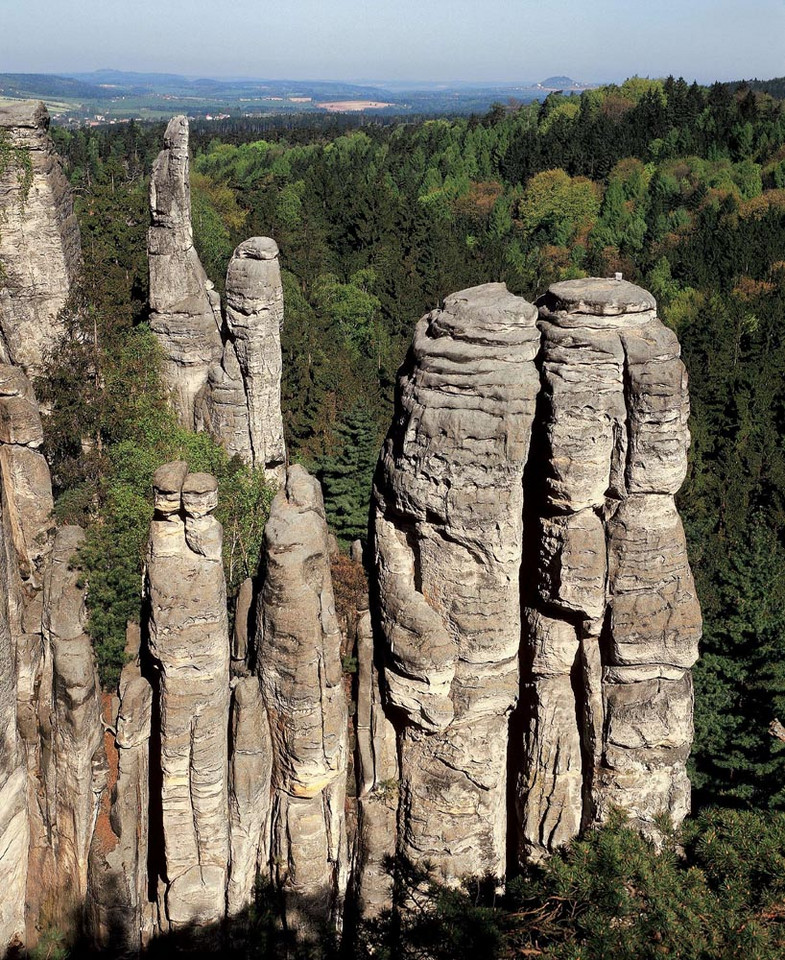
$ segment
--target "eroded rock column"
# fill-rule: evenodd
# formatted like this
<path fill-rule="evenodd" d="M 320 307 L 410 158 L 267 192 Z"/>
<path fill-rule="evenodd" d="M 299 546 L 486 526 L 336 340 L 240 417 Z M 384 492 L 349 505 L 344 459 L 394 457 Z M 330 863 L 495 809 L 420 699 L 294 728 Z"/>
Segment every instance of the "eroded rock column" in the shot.
<path fill-rule="evenodd" d="M 207 474 L 188 474 L 186 463 L 177 462 L 158 469 L 154 477 L 155 516 L 152 522 L 147 563 L 147 587 L 150 607 L 149 650 L 157 665 L 160 718 L 161 809 L 165 863 L 165 916 L 172 928 L 214 922 L 224 916 L 229 853 L 228 792 L 229 645 L 225 582 L 222 561 L 222 525 L 211 515 L 217 504 L 217 482 Z"/>
<path fill-rule="evenodd" d="M 227 309 L 225 318 L 233 342 L 227 345 L 228 351 L 233 345 L 240 366 L 247 404 L 252 460 L 252 465 L 264 468 L 269 477 L 281 481 L 285 474 L 285 455 L 281 409 L 281 372 L 282 366 L 280 332 L 283 322 L 283 296 L 277 246 L 274 240 L 264 237 L 254 237 L 240 244 L 234 252 L 227 271 L 226 286 Z"/>
<path fill-rule="evenodd" d="M 684 766 L 692 740 L 692 691 L 690 669 L 696 659 L 701 623 L 682 527 L 672 498 L 684 479 L 689 441 L 687 381 L 675 335 L 657 319 L 655 300 L 647 292 L 625 281 L 589 279 L 558 283 L 539 301 L 542 337 L 542 412 L 536 428 L 544 456 L 541 470 L 533 473 L 533 494 L 539 513 L 530 526 L 538 545 L 531 582 L 524 584 L 526 631 L 523 701 L 527 716 L 520 795 L 521 853 L 536 858 L 572 838 L 583 826 L 606 819 L 613 804 L 625 810 L 645 831 L 655 835 L 654 820 L 665 812 L 678 824 L 689 810 L 689 784 Z"/>
<path fill-rule="evenodd" d="M 521 636 L 519 584 L 523 529 L 523 479 L 539 382 L 534 360 L 539 346 L 535 307 L 498 284 L 487 284 L 448 297 L 443 310 L 433 311 L 418 322 L 410 355 L 399 377 L 395 419 L 384 446 L 374 491 L 375 563 L 387 706 L 398 719 L 401 775 L 397 853 L 416 864 L 429 863 L 448 881 L 472 874 L 503 876 L 505 871 L 508 718 L 518 695 L 518 660 Z"/>
<path fill-rule="evenodd" d="M 164 360 L 164 380 L 170 392 L 173 405 L 183 426 L 193 430 L 198 420 L 198 406 L 206 389 L 211 365 L 220 364 L 222 353 L 220 298 L 205 273 L 193 243 L 191 212 L 188 145 L 189 135 L 187 117 L 177 116 L 169 122 L 164 139 L 164 148 L 154 163 L 150 183 L 150 197 L 152 224 L 148 233 L 148 252 L 150 276 L 150 326 L 161 344 Z"/>
<path fill-rule="evenodd" d="M 347 766 L 347 707 L 343 688 L 340 654 L 341 637 L 336 615 L 330 569 L 328 535 L 320 486 L 300 465 L 288 468 L 285 485 L 274 498 L 266 528 L 263 552 L 264 582 L 258 606 L 257 654 L 264 700 L 268 712 L 273 748 L 271 871 L 286 900 L 285 919 L 287 926 L 305 938 L 318 937 L 326 924 L 338 922 L 347 881 L 347 842 L 344 810 Z"/>

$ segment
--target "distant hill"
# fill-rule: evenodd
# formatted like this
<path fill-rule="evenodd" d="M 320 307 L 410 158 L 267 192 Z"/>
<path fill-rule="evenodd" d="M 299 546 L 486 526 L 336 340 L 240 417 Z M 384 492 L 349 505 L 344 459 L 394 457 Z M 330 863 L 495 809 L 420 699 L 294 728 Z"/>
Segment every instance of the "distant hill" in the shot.
<path fill-rule="evenodd" d="M 585 89 L 586 85 L 579 82 L 567 76 L 551 76 L 539 83 L 537 86 L 545 90 Z"/>
<path fill-rule="evenodd" d="M 0 95 L 9 97 L 32 98 L 58 98 L 97 99 L 106 95 L 106 91 L 96 84 L 69 77 L 41 74 L 0 74 Z"/>

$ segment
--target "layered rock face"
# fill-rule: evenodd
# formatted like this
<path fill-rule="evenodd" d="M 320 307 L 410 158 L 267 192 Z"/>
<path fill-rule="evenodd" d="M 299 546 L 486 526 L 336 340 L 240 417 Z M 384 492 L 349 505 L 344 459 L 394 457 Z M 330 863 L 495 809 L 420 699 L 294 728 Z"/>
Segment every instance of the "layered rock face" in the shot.
<path fill-rule="evenodd" d="M 228 789 L 229 645 L 225 582 L 222 561 L 223 528 L 211 514 L 217 504 L 217 482 L 206 474 L 188 474 L 187 464 L 180 462 L 161 467 L 154 476 L 155 517 L 151 525 L 147 564 L 147 588 L 149 599 L 149 651 L 156 664 L 160 719 L 161 813 L 164 848 L 164 915 L 171 928 L 214 922 L 224 916 L 229 854 Z"/>
<path fill-rule="evenodd" d="M 8 503 L 9 521 L 20 574 L 28 588 L 34 590 L 42 585 L 44 564 L 48 553 L 52 522 L 53 501 L 51 479 L 48 466 L 40 449 L 43 443 L 43 429 L 37 403 L 30 382 L 20 368 L 0 363 L 0 462 L 6 498 Z"/>
<path fill-rule="evenodd" d="M 74 214 L 70 189 L 48 133 L 49 117 L 44 104 L 29 101 L 0 105 L 0 294 L 0 361 L 20 366 L 30 377 L 39 373 L 45 353 L 54 346 L 61 332 L 57 317 L 65 303 L 81 260 L 79 229 Z"/>
<path fill-rule="evenodd" d="M 234 252 L 227 271 L 226 286 L 227 305 L 226 320 L 241 371 L 247 404 L 252 461 L 253 465 L 263 467 L 269 475 L 278 480 L 283 479 L 285 471 L 285 453 L 280 399 L 282 362 L 281 357 L 280 330 L 283 324 L 283 296 L 277 246 L 271 238 L 254 237 L 239 245 Z"/>
<path fill-rule="evenodd" d="M 358 832 L 354 890 L 359 917 L 371 920 L 391 905 L 393 892 L 393 877 L 388 864 L 395 857 L 396 841 L 396 824 L 400 778 L 395 729 L 384 709 L 381 682 L 382 669 L 374 652 L 374 637 L 369 595 L 365 592 L 360 598 L 355 615 L 353 644 L 358 662 L 355 729 L 356 733 L 356 760 L 358 792 Z M 358 540 L 353 549 L 359 562 L 362 558 L 362 549 Z"/>
<path fill-rule="evenodd" d="M 148 235 L 148 249 L 150 276 L 150 326 L 160 342 L 164 357 L 164 376 L 180 421 L 186 428 L 193 429 L 196 422 L 197 397 L 206 389 L 211 365 L 221 362 L 222 352 L 220 298 L 207 278 L 194 246 L 191 218 L 187 118 L 178 115 L 169 122 L 164 139 L 164 148 L 154 163 L 150 183 L 152 222 Z"/>
<path fill-rule="evenodd" d="M 345 813 L 347 758 L 347 708 L 342 682 L 339 627 L 336 616 L 329 561 L 328 534 L 320 485 L 298 464 L 288 469 L 285 484 L 273 501 L 266 529 L 263 555 L 264 581 L 259 600 L 257 646 L 261 683 L 272 735 L 272 829 L 270 857 L 273 878 L 285 895 L 287 925 L 303 937 L 318 936 L 322 925 L 338 918 L 347 881 L 348 864 Z"/>
<path fill-rule="evenodd" d="M 506 774 L 510 762 L 518 821 L 509 827 L 523 859 L 541 857 L 620 806 L 649 835 L 663 812 L 678 824 L 690 808 L 685 763 L 692 737 L 692 667 L 702 624 L 674 497 L 686 471 L 688 401 L 686 375 L 675 336 L 659 322 L 651 294 L 623 281 L 593 279 L 555 284 L 535 308 L 494 284 L 461 292 L 421 320 L 399 380 L 395 419 L 382 452 L 374 488 L 375 586 L 386 713 L 396 726 L 401 767 L 397 853 L 416 864 L 431 863 L 447 881 L 471 874 L 504 875 L 506 864 Z M 362 654 L 358 736 L 364 772 L 369 738 L 359 736 L 373 700 L 373 656 Z M 508 716 L 517 702 L 516 720 L 509 741 Z"/>
<path fill-rule="evenodd" d="M 395 421 L 383 449 L 374 490 L 374 524 L 378 602 L 388 703 L 399 716 L 401 772 L 398 853 L 414 863 L 430 862 L 446 880 L 472 874 L 501 876 L 505 873 L 507 725 L 518 694 L 518 660 L 521 636 L 519 582 L 523 529 L 523 480 L 539 383 L 534 361 L 539 347 L 536 308 L 498 284 L 489 284 L 449 296 L 443 308 L 426 315 L 416 326 L 412 351 L 399 379 Z"/>
<path fill-rule="evenodd" d="M 1 849 L 0 875 L 8 865 L 7 856 L 15 859 L 7 889 L 26 874 L 26 890 L 19 901 L 26 907 L 26 942 L 35 943 L 38 919 L 63 926 L 77 922 L 86 896 L 88 851 L 106 771 L 103 752 L 99 688 L 92 645 L 85 632 L 84 588 L 70 563 L 85 534 L 77 527 L 62 527 L 53 538 L 51 479 L 40 448 L 43 440 L 42 426 L 32 387 L 20 366 L 0 365 L 0 484 L 2 491 L 4 601 L 12 649 L 5 663 L 15 702 L 15 721 L 7 730 L 9 745 L 6 755 L 15 768 L 10 783 L 23 785 L 24 817 L 10 800 L 7 808 L 25 839 L 22 859 L 15 842 Z"/>
<path fill-rule="evenodd" d="M 613 805 L 621 807 L 650 834 L 660 813 L 680 822 L 689 810 L 689 785 L 685 765 L 692 739 L 692 690 L 690 670 L 696 659 L 701 620 L 683 532 L 673 499 L 685 476 L 689 441 L 687 380 L 676 337 L 656 318 L 656 303 L 649 293 L 624 281 L 594 279 L 556 283 L 539 302 L 542 334 L 542 437 L 545 472 L 537 494 L 539 517 L 533 524 L 539 543 L 532 588 L 527 593 L 527 673 L 524 698 L 532 703 L 524 751 L 527 762 L 521 785 L 521 839 L 523 853 L 536 857 L 571 837 L 584 825 L 606 819 Z"/>

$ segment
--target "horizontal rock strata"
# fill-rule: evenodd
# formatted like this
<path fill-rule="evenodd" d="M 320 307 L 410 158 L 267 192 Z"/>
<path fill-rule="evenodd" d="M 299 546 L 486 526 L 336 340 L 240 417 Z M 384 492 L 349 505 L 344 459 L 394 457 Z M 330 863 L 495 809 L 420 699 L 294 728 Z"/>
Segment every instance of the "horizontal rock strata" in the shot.
<path fill-rule="evenodd" d="M 445 880 L 472 874 L 505 874 L 507 725 L 518 691 L 518 659 L 521 633 L 519 587 L 523 526 L 523 479 L 539 382 L 534 360 L 539 346 L 535 307 L 508 292 L 503 284 L 487 284 L 448 297 L 443 308 L 427 315 L 417 324 L 412 350 L 399 378 L 395 420 L 383 449 L 374 492 L 374 522 L 377 586 L 387 702 L 406 720 L 398 736 L 401 765 L 398 854 L 417 864 L 429 862 Z"/>
<path fill-rule="evenodd" d="M 532 530 L 539 542 L 534 587 L 527 592 L 527 672 L 523 698 L 532 704 L 524 748 L 527 766 L 521 785 L 521 847 L 524 855 L 538 857 L 574 836 L 583 825 L 607 819 L 613 806 L 623 808 L 650 834 L 661 813 L 679 823 L 689 810 L 689 784 L 684 766 L 692 738 L 692 691 L 689 671 L 696 659 L 701 620 L 683 530 L 672 498 L 684 479 L 689 441 L 687 381 L 675 335 L 657 319 L 654 299 L 644 290 L 624 281 L 593 279 L 556 283 L 539 302 L 542 334 L 542 417 L 537 427 L 542 436 L 543 458 L 538 489 L 539 517 Z"/>

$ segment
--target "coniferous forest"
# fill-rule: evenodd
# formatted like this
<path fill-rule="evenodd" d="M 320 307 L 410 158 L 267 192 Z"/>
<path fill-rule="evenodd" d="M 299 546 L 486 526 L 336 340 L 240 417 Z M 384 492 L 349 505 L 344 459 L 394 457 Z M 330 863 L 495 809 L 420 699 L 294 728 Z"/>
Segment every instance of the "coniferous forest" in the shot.
<path fill-rule="evenodd" d="M 487 891 L 431 891 L 438 907 L 411 921 L 412 956 L 490 955 L 568 957 L 778 957 L 785 948 L 785 744 L 768 732 L 771 721 L 785 718 L 785 103 L 757 87 L 635 79 L 525 106 L 500 103 L 484 116 L 438 120 L 261 118 L 192 126 L 192 214 L 197 251 L 219 292 L 234 246 L 249 235 L 274 236 L 281 250 L 285 305 L 282 400 L 288 450 L 322 480 L 330 524 L 343 547 L 365 535 L 371 476 L 391 416 L 395 375 L 410 343 L 414 321 L 457 289 L 498 280 L 533 302 L 554 280 L 621 273 L 657 297 L 660 316 L 678 335 L 690 379 L 692 441 L 689 473 L 678 498 L 704 618 L 702 657 L 695 669 L 695 742 L 692 759 L 694 817 L 661 858 L 621 824 L 591 835 L 510 886 L 503 903 Z M 230 531 L 224 556 L 230 595 L 254 569 L 271 492 L 260 475 L 232 460 L 204 434 L 188 434 L 172 419 L 157 372 L 156 344 L 147 326 L 147 178 L 161 143 L 162 125 L 131 124 L 52 131 L 76 197 L 84 255 L 84 269 L 66 314 L 68 344 L 53 353 L 35 390 L 47 409 L 46 452 L 54 474 L 58 519 L 84 524 L 89 532 L 80 559 L 90 583 L 90 629 L 106 685 L 117 681 L 126 624 L 137 598 L 143 547 L 152 510 L 148 493 L 154 467 L 180 456 L 216 475 L 221 485 L 221 522 Z M 387 955 L 367 931 L 367 955 Z"/>

